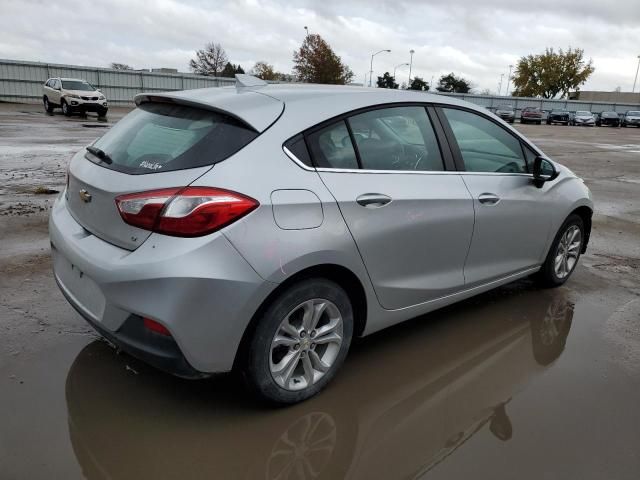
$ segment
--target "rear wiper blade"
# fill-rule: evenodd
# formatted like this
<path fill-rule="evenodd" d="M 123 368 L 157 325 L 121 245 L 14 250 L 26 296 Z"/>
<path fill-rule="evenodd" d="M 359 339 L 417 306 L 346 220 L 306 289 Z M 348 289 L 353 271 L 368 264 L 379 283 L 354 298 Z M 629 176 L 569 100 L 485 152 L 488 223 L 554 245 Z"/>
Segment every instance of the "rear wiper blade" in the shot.
<path fill-rule="evenodd" d="M 112 158 L 105 152 L 99 148 L 97 147 L 92 146 L 88 146 L 87 145 L 86 150 L 92 154 L 97 157 L 105 163 L 110 164 L 114 163 L 113 162 Z"/>

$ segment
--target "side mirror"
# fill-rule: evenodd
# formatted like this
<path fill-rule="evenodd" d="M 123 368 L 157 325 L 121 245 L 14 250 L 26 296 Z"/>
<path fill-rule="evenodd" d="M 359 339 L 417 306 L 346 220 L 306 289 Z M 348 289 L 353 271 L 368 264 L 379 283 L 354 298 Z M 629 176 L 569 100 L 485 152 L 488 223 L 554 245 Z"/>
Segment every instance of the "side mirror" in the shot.
<path fill-rule="evenodd" d="M 102 93 L 101 89 L 96 89 L 96 91 Z"/>
<path fill-rule="evenodd" d="M 546 159 L 539 156 L 535 158 L 533 165 L 533 182 L 536 187 L 541 188 L 545 182 L 551 181 L 557 177 L 558 173 L 553 163 Z"/>

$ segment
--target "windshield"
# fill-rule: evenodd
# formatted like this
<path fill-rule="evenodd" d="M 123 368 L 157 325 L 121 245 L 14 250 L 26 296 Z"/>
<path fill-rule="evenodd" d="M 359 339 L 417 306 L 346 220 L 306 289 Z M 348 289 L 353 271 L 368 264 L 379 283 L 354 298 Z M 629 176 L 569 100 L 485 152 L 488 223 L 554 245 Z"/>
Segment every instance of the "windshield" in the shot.
<path fill-rule="evenodd" d="M 591 112 L 585 111 L 577 111 L 576 114 L 576 116 L 590 116 L 592 115 Z"/>
<path fill-rule="evenodd" d="M 631 111 L 627 112 L 627 115 L 632 116 L 640 116 L 640 111 Z"/>
<path fill-rule="evenodd" d="M 94 143 L 93 147 L 102 150 L 112 163 L 103 162 L 100 157 L 89 152 L 84 156 L 89 160 L 111 169 L 132 174 L 142 174 L 163 172 L 215 164 L 227 158 L 245 146 L 258 136 L 257 132 L 230 116 L 215 112 L 179 105 L 164 103 L 146 103 L 131 112 Z"/>
<path fill-rule="evenodd" d="M 565 110 L 554 110 L 550 113 L 555 114 L 566 114 L 569 112 Z"/>
<path fill-rule="evenodd" d="M 601 115 L 604 117 L 616 117 L 619 115 L 615 112 L 603 112 Z"/>
<path fill-rule="evenodd" d="M 96 89 L 91 85 L 87 82 L 83 81 L 71 80 L 62 80 L 62 87 L 67 90 L 90 91 L 95 91 Z"/>
<path fill-rule="evenodd" d="M 498 106 L 497 110 L 508 111 L 512 111 L 513 109 L 514 108 L 510 105 L 500 105 L 502 106 Z"/>

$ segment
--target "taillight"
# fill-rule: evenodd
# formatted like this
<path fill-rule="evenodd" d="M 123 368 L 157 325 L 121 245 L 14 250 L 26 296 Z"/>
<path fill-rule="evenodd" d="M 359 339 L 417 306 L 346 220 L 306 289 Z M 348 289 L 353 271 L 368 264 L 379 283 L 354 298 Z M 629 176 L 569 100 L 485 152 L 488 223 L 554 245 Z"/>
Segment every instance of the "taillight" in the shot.
<path fill-rule="evenodd" d="M 120 214 L 125 222 L 136 227 L 172 236 L 193 237 L 206 235 L 225 227 L 249 213 L 260 205 L 256 200 L 233 191 L 209 187 L 187 187 L 185 188 L 172 188 L 122 195 L 116 198 L 116 204 Z"/>

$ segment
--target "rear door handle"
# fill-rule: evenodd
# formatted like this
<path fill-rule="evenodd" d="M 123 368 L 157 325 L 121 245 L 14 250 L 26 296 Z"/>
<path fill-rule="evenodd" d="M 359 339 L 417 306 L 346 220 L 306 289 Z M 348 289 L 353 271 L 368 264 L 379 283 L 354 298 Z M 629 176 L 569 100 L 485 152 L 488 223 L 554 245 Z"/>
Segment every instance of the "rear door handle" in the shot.
<path fill-rule="evenodd" d="M 369 194 L 363 194 L 356 198 L 356 202 L 362 206 L 369 208 L 378 208 L 383 206 L 389 203 L 392 199 L 388 196 L 383 194 L 375 193 L 371 193 Z"/>
<path fill-rule="evenodd" d="M 491 193 L 484 193 L 480 195 L 479 195 L 478 199 L 480 203 L 487 205 L 495 205 L 500 202 L 500 197 L 495 194 Z"/>

